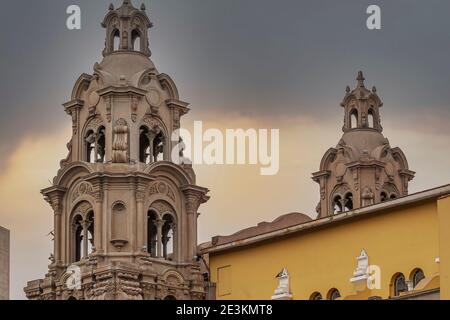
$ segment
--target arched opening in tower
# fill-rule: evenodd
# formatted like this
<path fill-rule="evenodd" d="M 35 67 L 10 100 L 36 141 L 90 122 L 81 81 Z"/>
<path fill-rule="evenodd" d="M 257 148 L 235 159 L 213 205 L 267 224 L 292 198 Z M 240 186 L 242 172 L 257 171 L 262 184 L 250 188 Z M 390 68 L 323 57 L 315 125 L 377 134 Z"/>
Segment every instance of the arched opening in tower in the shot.
<path fill-rule="evenodd" d="M 149 131 L 147 127 L 143 126 L 140 129 L 140 137 L 139 146 L 140 144 L 139 153 L 139 161 L 143 163 L 149 164 L 151 159 L 151 152 L 149 136 Z"/>
<path fill-rule="evenodd" d="M 94 212 L 92 211 L 88 213 L 86 220 L 87 237 L 86 241 L 87 241 L 86 247 L 87 251 L 86 250 L 85 256 L 88 256 L 94 252 Z"/>
<path fill-rule="evenodd" d="M 132 31 L 132 47 L 134 51 L 141 52 L 141 39 L 142 39 L 141 35 L 139 31 L 135 29 L 135 30 Z"/>
<path fill-rule="evenodd" d="M 374 113 L 372 109 L 371 108 L 368 112 L 368 127 L 370 128 L 374 128 L 375 126 Z"/>
<path fill-rule="evenodd" d="M 86 134 L 85 139 L 86 157 L 86 161 L 90 163 L 105 163 L 105 127 L 102 126 L 98 129 L 96 134 L 93 130 L 89 130 Z"/>
<path fill-rule="evenodd" d="M 167 260 L 173 260 L 174 248 L 174 220 L 172 216 L 168 214 L 166 214 L 163 219 L 162 238 L 163 254 L 163 258 Z"/>
<path fill-rule="evenodd" d="M 346 194 L 344 200 L 344 210 L 342 211 L 347 212 L 353 210 L 354 206 L 353 201 L 353 196 L 350 192 Z"/>
<path fill-rule="evenodd" d="M 74 248 L 74 256 L 75 262 L 80 261 L 82 257 L 83 239 L 83 232 L 82 217 L 79 215 L 74 218 L 74 224 L 73 222 L 75 236 L 74 234 L 75 241 Z"/>
<path fill-rule="evenodd" d="M 118 51 L 120 48 L 120 33 L 118 29 L 114 29 L 112 32 L 112 37 L 111 42 L 112 46 L 111 51 Z"/>
<path fill-rule="evenodd" d="M 339 195 L 338 195 L 333 198 L 333 203 L 332 208 L 333 214 L 337 214 L 343 212 L 342 199 L 343 198 Z"/>
<path fill-rule="evenodd" d="M 147 249 L 150 256 L 156 258 L 157 256 L 157 240 L 158 242 L 157 235 L 157 215 L 154 211 L 149 211 L 147 217 Z"/>
<path fill-rule="evenodd" d="M 154 162 L 161 161 L 165 160 L 164 159 L 164 158 L 165 138 L 162 131 L 160 132 L 159 132 L 153 141 L 153 152 Z"/>
<path fill-rule="evenodd" d="M 353 129 L 358 127 L 358 111 L 355 109 L 353 109 L 350 114 L 350 128 Z"/>

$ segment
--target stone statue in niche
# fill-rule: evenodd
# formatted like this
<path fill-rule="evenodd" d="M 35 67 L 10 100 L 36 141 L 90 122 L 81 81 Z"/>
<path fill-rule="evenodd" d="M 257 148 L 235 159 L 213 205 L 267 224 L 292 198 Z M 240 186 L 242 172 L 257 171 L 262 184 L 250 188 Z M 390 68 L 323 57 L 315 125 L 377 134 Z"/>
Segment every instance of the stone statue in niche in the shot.
<path fill-rule="evenodd" d="M 123 119 L 119 119 L 114 127 L 114 137 L 112 149 L 112 163 L 129 163 L 128 148 L 128 127 L 127 122 Z"/>
<path fill-rule="evenodd" d="M 363 206 L 368 206 L 374 204 L 374 194 L 372 191 L 372 189 L 366 186 L 363 191 L 362 196 L 363 202 Z"/>

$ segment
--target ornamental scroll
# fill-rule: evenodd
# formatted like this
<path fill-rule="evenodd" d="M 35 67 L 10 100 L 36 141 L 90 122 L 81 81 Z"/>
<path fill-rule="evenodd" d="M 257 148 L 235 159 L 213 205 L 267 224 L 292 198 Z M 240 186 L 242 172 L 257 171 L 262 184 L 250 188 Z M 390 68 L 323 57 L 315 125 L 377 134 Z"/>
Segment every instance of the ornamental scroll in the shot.
<path fill-rule="evenodd" d="M 112 163 L 129 163 L 128 150 L 128 127 L 127 122 L 123 119 L 119 119 L 114 127 L 114 137 L 112 149 Z"/>

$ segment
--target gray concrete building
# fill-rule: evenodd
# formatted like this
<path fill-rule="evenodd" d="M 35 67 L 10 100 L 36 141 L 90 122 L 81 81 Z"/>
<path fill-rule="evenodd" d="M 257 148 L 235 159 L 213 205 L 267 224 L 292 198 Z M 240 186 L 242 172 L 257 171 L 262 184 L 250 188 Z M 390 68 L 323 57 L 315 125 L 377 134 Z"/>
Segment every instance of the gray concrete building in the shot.
<path fill-rule="evenodd" d="M 0 226 L 0 300 L 9 300 L 9 285 L 10 271 L 10 231 Z"/>

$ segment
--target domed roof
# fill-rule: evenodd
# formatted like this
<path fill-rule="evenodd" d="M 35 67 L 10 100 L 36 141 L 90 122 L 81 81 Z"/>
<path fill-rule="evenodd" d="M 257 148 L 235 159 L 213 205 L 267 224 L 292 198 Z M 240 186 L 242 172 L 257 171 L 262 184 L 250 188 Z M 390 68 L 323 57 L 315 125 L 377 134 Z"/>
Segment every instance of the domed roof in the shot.
<path fill-rule="evenodd" d="M 380 158 L 382 150 L 387 146 L 389 146 L 389 140 L 382 135 L 379 131 L 367 129 L 363 129 L 359 130 L 356 130 L 345 132 L 342 137 L 342 138 L 337 147 L 338 149 L 342 147 L 351 149 L 352 151 L 353 160 L 357 160 L 368 157 L 376 159 Z"/>
<path fill-rule="evenodd" d="M 213 238 L 213 245 L 218 245 L 246 239 L 263 234 L 275 231 L 294 226 L 306 223 L 312 221 L 311 217 L 301 213 L 291 213 L 279 217 L 271 222 L 264 222 L 260 223 L 256 226 L 245 229 L 237 232 L 237 233 L 227 236 L 218 236 Z"/>
<path fill-rule="evenodd" d="M 96 65 L 95 70 L 100 74 L 105 86 L 110 86 L 129 85 L 138 87 L 139 80 L 144 73 L 152 70 L 157 73 L 154 63 L 146 56 L 137 52 L 116 52 L 116 53 L 105 56 L 102 62 Z"/>

